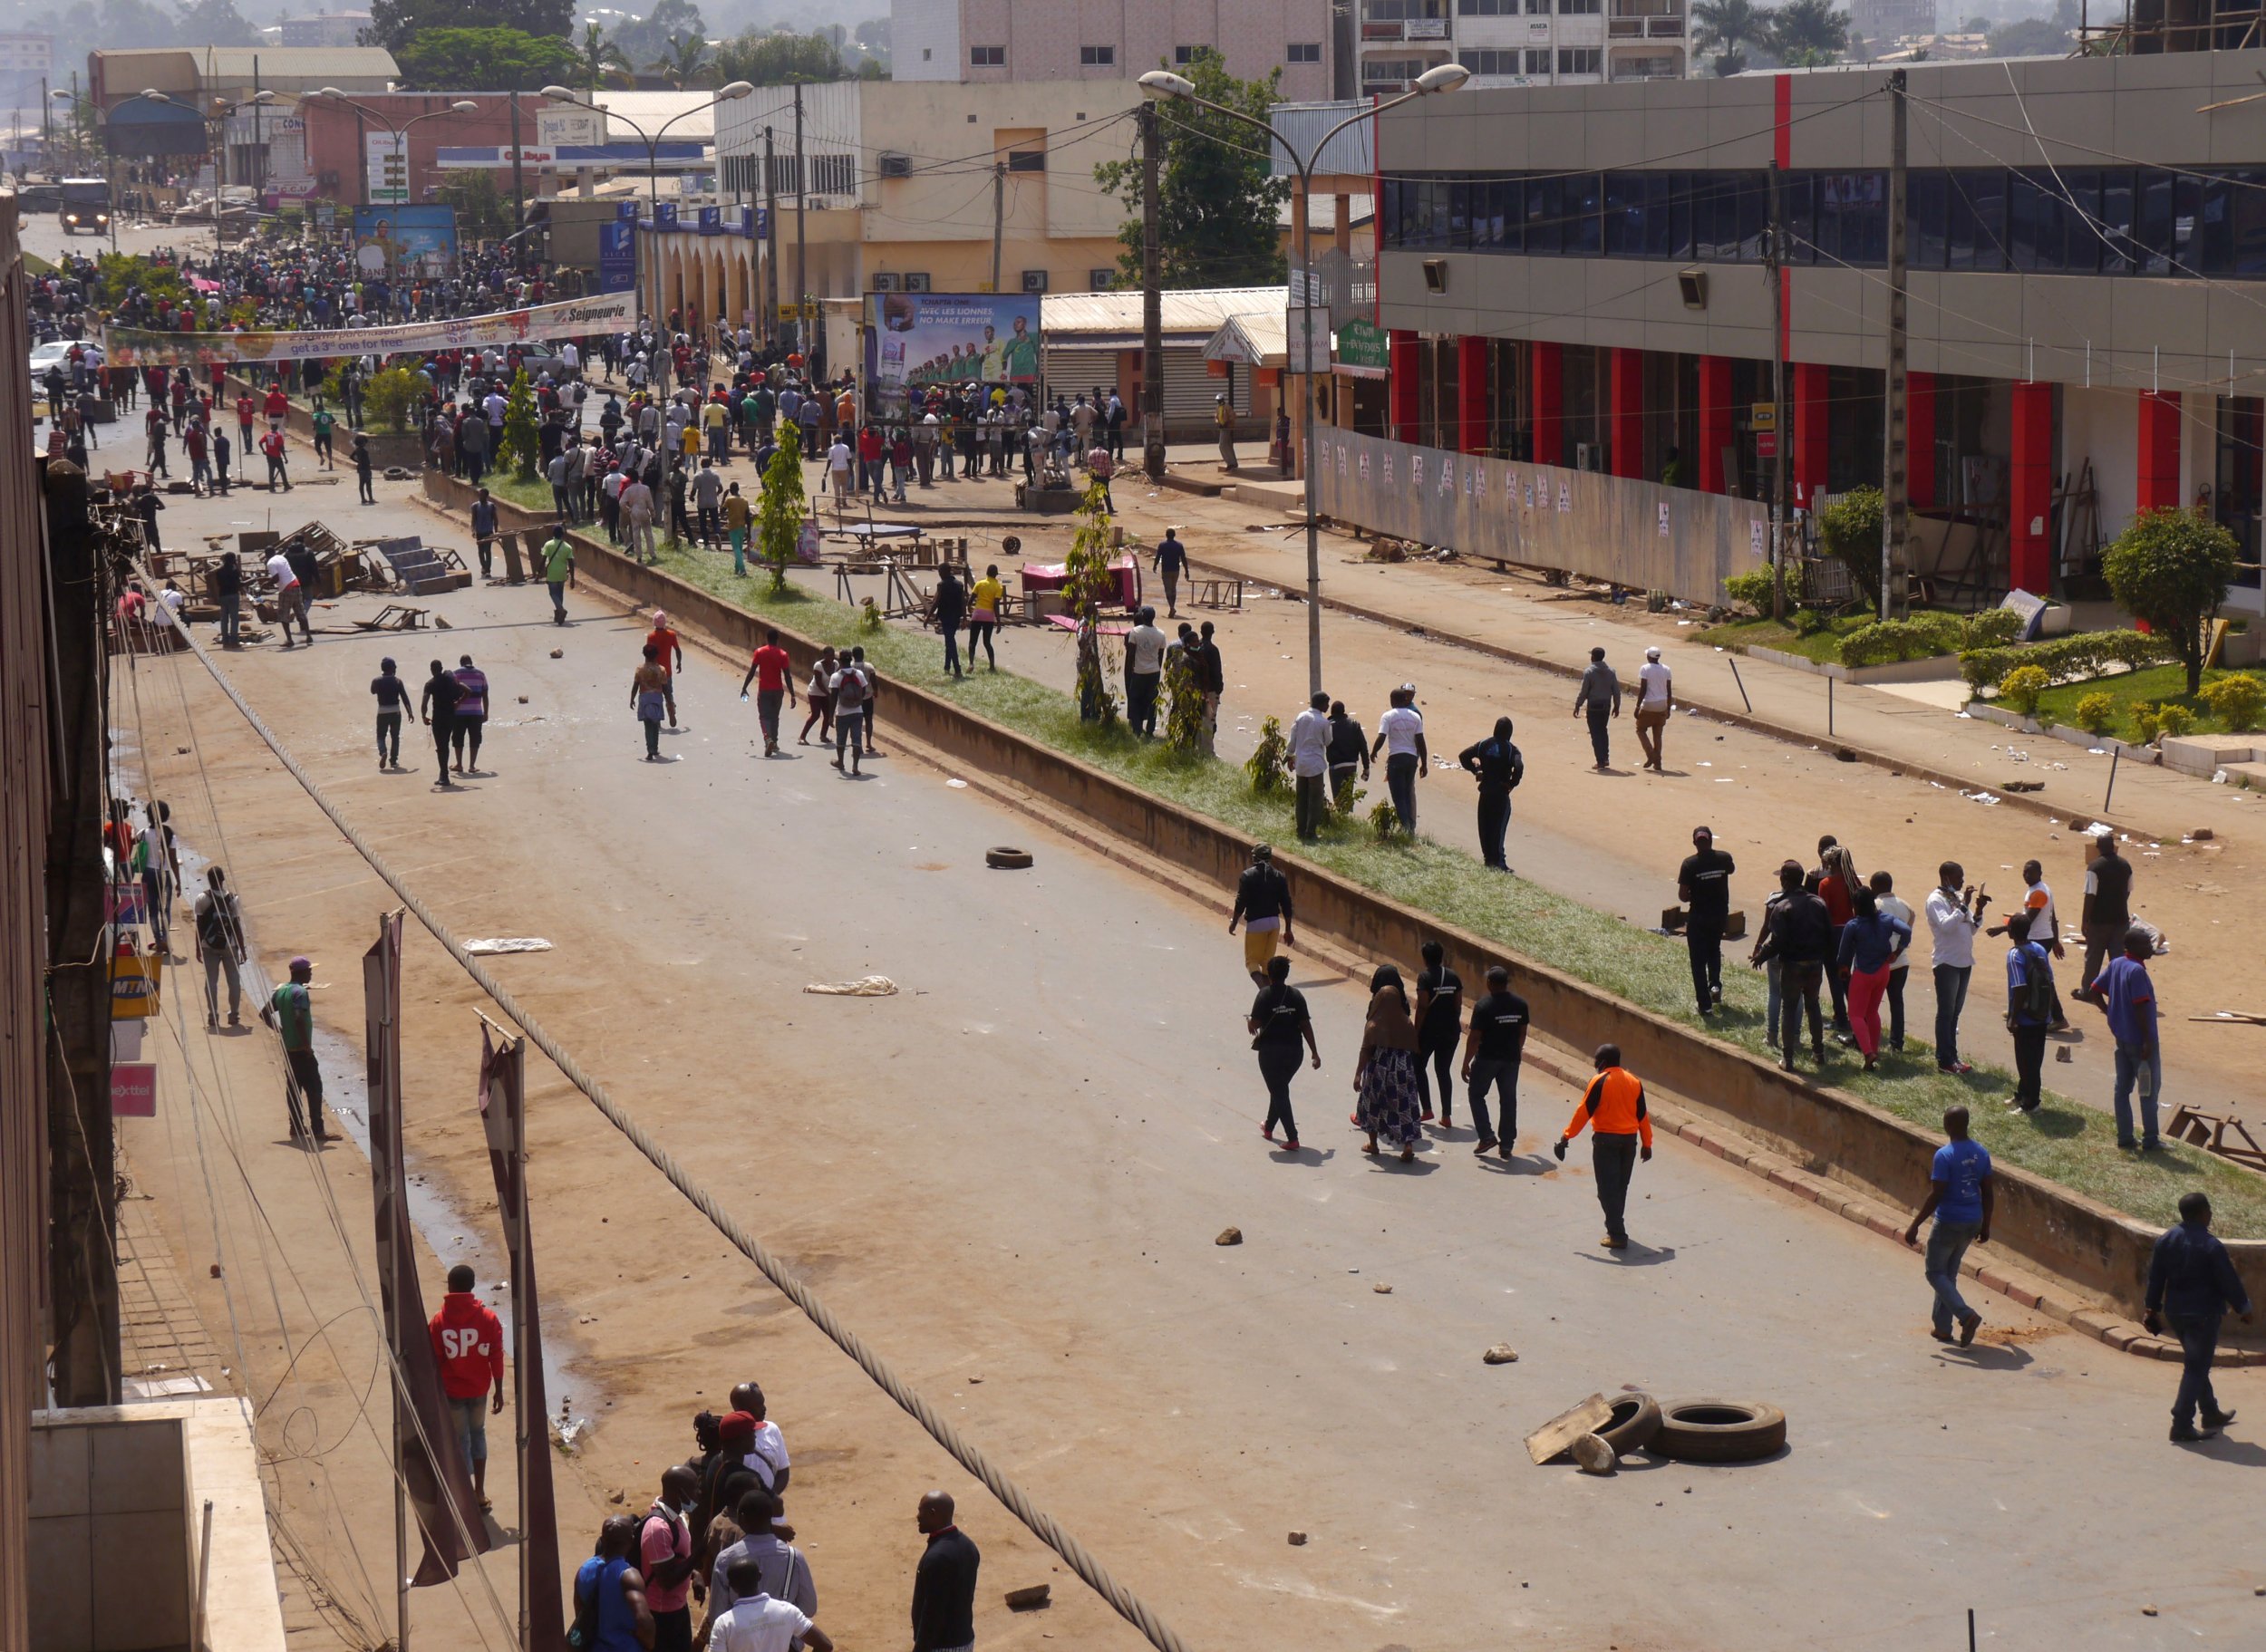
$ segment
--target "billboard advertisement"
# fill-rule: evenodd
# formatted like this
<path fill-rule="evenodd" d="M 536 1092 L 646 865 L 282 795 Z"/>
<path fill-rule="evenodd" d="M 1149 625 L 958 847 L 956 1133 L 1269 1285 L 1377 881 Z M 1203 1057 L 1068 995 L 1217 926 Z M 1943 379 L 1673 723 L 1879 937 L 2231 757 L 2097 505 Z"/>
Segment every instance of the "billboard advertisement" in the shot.
<path fill-rule="evenodd" d="M 599 291 L 605 293 L 633 292 L 636 284 L 636 227 L 634 218 L 599 225 L 598 239 L 598 262 Z"/>
<path fill-rule="evenodd" d="M 444 276 L 455 269 L 458 249 L 455 208 L 448 206 L 356 207 L 353 221 L 357 266 L 364 276 Z"/>
<path fill-rule="evenodd" d="M 903 412 L 911 391 L 931 384 L 1021 384 L 1036 389 L 1041 369 L 1041 297 L 1034 294 L 869 294 L 867 297 L 867 378 L 875 411 L 886 418 Z"/>

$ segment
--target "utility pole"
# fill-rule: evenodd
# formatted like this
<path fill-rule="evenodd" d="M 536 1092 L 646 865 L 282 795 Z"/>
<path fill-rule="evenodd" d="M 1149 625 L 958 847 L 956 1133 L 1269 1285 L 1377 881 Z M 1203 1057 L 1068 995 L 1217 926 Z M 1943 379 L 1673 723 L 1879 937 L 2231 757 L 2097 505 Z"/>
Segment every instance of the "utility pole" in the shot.
<path fill-rule="evenodd" d="M 765 293 L 765 315 L 764 334 L 767 343 L 775 342 L 778 336 L 780 234 L 778 211 L 777 174 L 772 127 L 767 123 L 764 129 L 764 169 L 766 256 L 764 273 Z"/>
<path fill-rule="evenodd" d="M 524 259 L 525 246 L 517 238 L 526 227 L 523 186 L 519 93 L 513 90 L 508 98 L 510 141 L 512 146 L 512 185 L 514 206 L 513 233 L 514 262 L 518 264 Z"/>
<path fill-rule="evenodd" d="M 795 156 L 795 191 L 797 209 L 797 229 L 795 256 L 795 298 L 796 331 L 795 348 L 804 355 L 807 376 L 814 368 L 816 356 L 806 333 L 806 217 L 807 213 L 802 84 L 799 82 L 794 85 Z"/>
<path fill-rule="evenodd" d="M 1887 209 L 1888 308 L 1886 349 L 1883 529 L 1880 619 L 1903 619 L 1909 609 L 1908 576 L 1909 480 L 1907 374 L 1907 73 L 1900 67 L 1890 73 L 1888 85 L 1892 120 L 1892 158 Z"/>
<path fill-rule="evenodd" d="M 1163 418 L 1164 394 L 1164 362 L 1161 338 L 1160 246 L 1158 191 L 1161 149 L 1161 119 L 1156 103 L 1144 101 L 1138 111 L 1142 154 L 1142 193 L 1143 365 L 1141 392 L 1145 473 L 1152 482 L 1162 482 L 1167 466 Z"/>
<path fill-rule="evenodd" d="M 992 240 L 991 290 L 994 295 L 1000 291 L 1003 220 L 1003 190 L 1004 163 L 995 160 L 993 169 L 993 231 Z"/>
<path fill-rule="evenodd" d="M 1772 571 L 1772 610 L 1774 619 L 1784 620 L 1786 609 L 1785 556 L 1787 466 L 1786 353 L 1785 250 L 1782 169 L 1774 159 L 1768 178 L 1768 208 L 1770 222 L 1768 269 L 1772 304 L 1771 332 L 1773 342 L 1773 455 L 1770 507 L 1770 561 Z"/>
<path fill-rule="evenodd" d="M 256 214 L 264 207 L 264 184 L 267 173 L 261 126 L 261 85 L 259 58 L 256 55 L 253 60 L 253 99 L 254 137 L 252 164 L 254 171 L 252 211 Z M 225 122 L 223 128 L 223 143 L 227 142 Z"/>
<path fill-rule="evenodd" d="M 109 804 L 105 773 L 105 661 L 99 641 L 108 598 L 103 554 L 90 520 L 86 478 L 72 466 L 52 464 L 45 471 L 53 672 L 59 697 L 54 719 L 61 761 L 47 825 L 46 885 L 49 1019 L 57 1058 L 47 1067 L 48 1246 L 54 1404 L 66 1407 L 120 1403 L 119 1299 L 115 1261 L 115 1169 L 111 1106 L 111 945 L 101 840 Z M 169 990 L 181 991 L 187 983 L 177 976 Z"/>

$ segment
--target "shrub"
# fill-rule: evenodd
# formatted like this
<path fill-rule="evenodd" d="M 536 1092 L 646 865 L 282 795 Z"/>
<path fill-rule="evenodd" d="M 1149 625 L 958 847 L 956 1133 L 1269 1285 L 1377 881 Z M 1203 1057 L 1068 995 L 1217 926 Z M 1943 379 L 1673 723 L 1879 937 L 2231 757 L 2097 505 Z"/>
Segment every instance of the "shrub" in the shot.
<path fill-rule="evenodd" d="M 1843 663 L 1853 666 L 1891 663 L 1954 652 L 1961 646 L 1965 629 L 1958 616 L 1942 613 L 1917 613 L 1903 621 L 1878 622 L 1862 626 L 1845 639 L 1840 652 Z"/>
<path fill-rule="evenodd" d="M 2189 733 L 2194 723 L 2194 713 L 2188 706 L 2174 701 L 2165 701 L 2158 708 L 2155 720 L 2159 736 L 2177 738 Z"/>
<path fill-rule="evenodd" d="M 371 420 L 397 433 L 409 430 L 412 413 L 421 405 L 429 388 L 424 378 L 404 368 L 392 367 L 375 374 L 365 386 L 363 396 L 364 408 Z"/>
<path fill-rule="evenodd" d="M 2201 688 L 2202 697 L 2229 732 L 2249 731 L 2257 728 L 2262 712 L 2266 712 L 2266 682 L 2246 672 L 2225 674 Z"/>
<path fill-rule="evenodd" d="M 1380 801 L 1368 816 L 1371 831 L 1377 842 L 1383 844 L 1391 842 L 1399 829 L 1400 824 L 1396 811 L 1390 801 Z"/>
<path fill-rule="evenodd" d="M 1723 582 L 1724 594 L 1732 602 L 1759 616 L 1771 613 L 1773 605 L 1773 570 L 1766 565 L 1748 572 L 1727 577 Z M 1786 570 L 1786 591 L 1787 603 L 1799 606 L 1802 594 L 1799 563 L 1789 564 Z"/>
<path fill-rule="evenodd" d="M 1968 615 L 1961 623 L 1961 648 L 1976 648 L 2010 645 L 2020 635 L 2024 623 L 2024 616 L 2012 609 L 1996 608 Z"/>
<path fill-rule="evenodd" d="M 2036 665 L 2025 664 L 2009 672 L 2000 685 L 2000 696 L 2026 717 L 2035 712 L 2041 694 L 2051 686 L 2051 679 L 2044 670 Z"/>
<path fill-rule="evenodd" d="M 2111 663 L 2138 669 L 2175 657 L 2176 644 L 2164 636 L 2132 630 L 2078 633 L 2019 647 L 1990 647 L 1967 650 L 1961 654 L 1961 674 L 1971 686 L 1980 689 L 1999 685 L 2009 672 L 2020 666 L 2036 665 L 2056 682 L 2080 681 L 2098 676 Z"/>
<path fill-rule="evenodd" d="M 1845 563 L 1855 585 L 1864 595 L 1867 606 L 1877 612 L 1880 597 L 1880 568 L 1884 507 L 1883 497 L 1877 488 L 1861 488 L 1842 495 L 1818 515 L 1819 534 L 1828 553 Z"/>
<path fill-rule="evenodd" d="M 2184 510 L 2168 507 L 2139 512 L 2103 555 L 2103 572 L 2114 597 L 2129 613 L 2175 641 L 2190 696 L 2199 691 L 2203 654 L 2203 625 L 2224 599 L 2240 555 L 2236 540 L 2228 530 L 2204 517 Z"/>
<path fill-rule="evenodd" d="M 1798 637 L 1806 638 L 1825 629 L 1829 623 L 1829 616 L 1806 608 L 1797 608 L 1787 613 L 1787 622 Z"/>
<path fill-rule="evenodd" d="M 1279 718 L 1269 716 L 1263 722 L 1258 741 L 1244 766 L 1254 790 L 1261 794 L 1271 793 L 1282 786 L 1288 774 L 1288 746 Z"/>
<path fill-rule="evenodd" d="M 2073 720 L 2077 726 L 2088 733 L 2097 736 L 2106 734 L 2116 719 L 2116 703 L 2112 695 L 2103 692 L 2096 692 L 2080 697 L 2073 710 Z"/>

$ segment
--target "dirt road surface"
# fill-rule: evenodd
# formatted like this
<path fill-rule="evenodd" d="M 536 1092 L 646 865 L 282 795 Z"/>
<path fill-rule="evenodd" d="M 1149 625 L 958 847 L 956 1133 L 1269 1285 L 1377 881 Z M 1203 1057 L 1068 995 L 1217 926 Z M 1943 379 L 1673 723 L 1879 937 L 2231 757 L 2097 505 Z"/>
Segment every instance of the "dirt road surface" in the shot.
<path fill-rule="evenodd" d="M 1930 1342 L 1917 1258 L 1668 1140 L 1638 1176 L 1632 1252 L 1604 1256 L 1583 1148 L 1561 1169 L 1542 1152 L 1569 1108 L 1565 1087 L 1529 1077 L 1513 1165 L 1475 1163 L 1467 1129 L 1438 1130 L 1413 1169 L 1364 1161 L 1343 1117 L 1362 998 L 1333 972 L 1301 960 L 1325 1057 L 1297 1089 L 1307 1150 L 1293 1159 L 1256 1139 L 1264 1103 L 1241 1019 L 1250 992 L 1218 916 L 970 794 L 900 744 L 854 783 L 807 751 L 763 762 L 734 664 L 693 658 L 664 764 L 645 765 L 626 700 L 641 627 L 587 596 L 557 631 L 539 586 L 442 598 L 451 632 L 247 649 L 224 666 L 327 789 L 462 934 L 542 935 L 555 950 L 499 962 L 533 1010 L 807 1280 L 1194 1646 L 1760 1647 L 1953 1646 L 1970 1604 L 1991 1634 L 2082 1647 L 2249 1644 L 2258 1634 L 2257 1559 L 2237 1512 L 2265 1454 L 2248 1435 L 2189 1453 L 2164 1442 L 2172 1377 L 1978 1293 L 1992 1330 L 1965 1354 Z M 986 1555 L 977 1633 L 986 1647 L 1136 1641 L 739 1259 L 560 1078 L 534 1065 L 531 1175 L 547 1323 L 592 1430 L 562 1471 L 563 1550 L 575 1558 L 616 1489 L 638 1500 L 733 1380 L 759 1375 L 798 1464 L 790 1509 L 819 1579 L 822 1620 L 849 1647 L 902 1638 L 918 1493 L 947 1484 Z M 143 662 L 135 739 L 192 845 L 224 838 L 266 970 L 311 954 L 324 1031 L 359 1048 L 354 964 L 389 897 L 189 662 Z M 1788 1454 L 1752 1468 L 1638 1467 L 1607 1482 L 1526 1464 L 1520 1436 L 1585 1393 L 1622 1386 L 1773 1400 L 1793 1419 Z M 405 999 L 412 1169 L 493 1252 L 488 1169 L 470 1102 L 477 992 L 432 944 L 412 933 Z M 376 769 L 364 686 L 387 652 L 410 677 L 469 650 L 494 684 L 485 775 L 440 793 L 412 729 L 402 776 Z M 333 1295 L 350 1293 L 303 1156 L 278 1141 L 281 1097 L 243 1077 L 233 1093 L 249 1184 L 309 1190 L 269 1206 L 274 1248 Z M 211 1212 L 178 1117 L 126 1135 L 209 1323 L 228 1322 L 203 1266 Z M 263 1443 L 350 1437 L 367 1370 L 283 1377 L 279 1349 L 258 1349 Z M 360 1466 L 324 1529 L 340 1570 L 349 1530 L 381 1587 L 390 1522 L 374 1463 Z M 354 1156 L 326 1156 L 349 1233 L 368 1226 Z M 813 998 L 803 986 L 876 973 L 899 984 L 887 1000 Z M 431 1644 L 476 1645 L 465 1607 L 433 1599 Z M 1040 1580 L 1057 1585 L 1050 1612 L 1011 1618 L 999 1594 Z M 1031 873 L 985 871 L 983 849 L 1007 841 L 1038 851 Z M 173 530 L 250 515 L 217 504 L 169 516 Z M 2260 1377 L 2222 1377 L 2224 1403 L 2266 1406 Z M 277 514 L 331 506 L 305 488 Z"/>

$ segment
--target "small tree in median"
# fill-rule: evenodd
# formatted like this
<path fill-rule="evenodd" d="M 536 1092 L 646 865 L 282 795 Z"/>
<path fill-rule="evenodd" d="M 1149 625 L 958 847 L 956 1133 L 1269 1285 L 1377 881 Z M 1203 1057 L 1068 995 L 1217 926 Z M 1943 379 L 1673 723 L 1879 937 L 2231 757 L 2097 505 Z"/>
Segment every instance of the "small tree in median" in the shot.
<path fill-rule="evenodd" d="M 771 592 L 783 593 L 788 587 L 787 569 L 799 544 L 803 518 L 804 486 L 800 465 L 799 430 L 792 421 L 786 421 L 774 456 L 764 472 L 756 530 L 759 555 L 771 566 Z"/>
<path fill-rule="evenodd" d="M 525 369 L 517 372 L 508 392 L 501 446 L 497 456 L 499 469 L 508 465 L 521 482 L 537 481 L 541 449 L 536 396 Z"/>
<path fill-rule="evenodd" d="M 1098 481 L 1089 488 L 1065 565 L 1065 600 L 1070 613 L 1080 622 L 1081 646 L 1079 650 L 1077 695 L 1082 720 L 1099 721 L 1105 728 L 1114 723 L 1120 707 L 1110 689 L 1098 637 L 1099 616 L 1106 605 L 1113 605 L 1118 594 L 1116 576 L 1110 566 L 1110 517 L 1103 503 L 1104 487 Z"/>
<path fill-rule="evenodd" d="M 2204 626 L 2224 599 L 2240 554 L 2235 539 L 2224 527 L 2185 510 L 2165 507 L 2138 513 L 2104 555 L 2104 575 L 2116 602 L 2128 613 L 2174 642 L 2184 668 L 2186 692 L 2193 696 L 2200 688 L 2205 645 Z"/>

